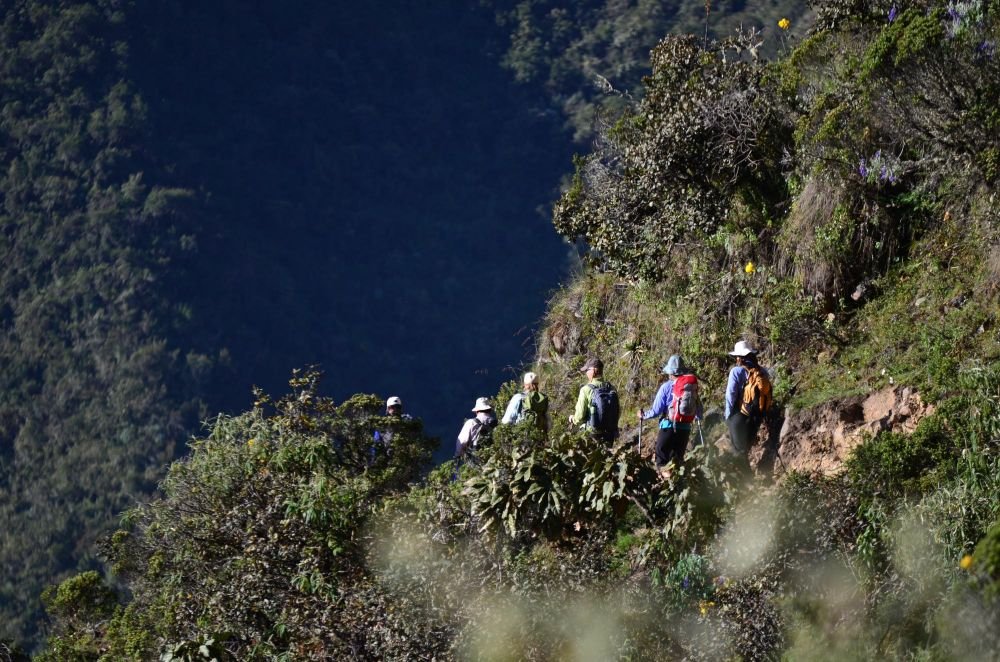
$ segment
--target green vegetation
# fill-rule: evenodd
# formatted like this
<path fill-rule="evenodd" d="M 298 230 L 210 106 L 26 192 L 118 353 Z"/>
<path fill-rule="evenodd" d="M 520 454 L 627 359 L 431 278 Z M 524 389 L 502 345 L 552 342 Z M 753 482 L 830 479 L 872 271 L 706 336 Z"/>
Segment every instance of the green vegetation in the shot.
<path fill-rule="evenodd" d="M 723 378 L 723 353 L 740 336 L 763 348 L 779 379 L 798 404 L 812 404 L 835 395 L 868 391 L 891 382 L 915 385 L 934 399 L 945 396 L 957 370 L 970 358 L 987 360 L 997 355 L 997 334 L 991 310 L 995 302 L 997 221 L 989 175 L 980 157 L 998 138 L 997 128 L 978 119 L 977 98 L 1000 91 L 998 61 L 992 54 L 997 18 L 985 5 L 952 10 L 851 11 L 837 3 L 823 3 L 818 12 L 819 30 L 774 64 L 747 57 L 750 38 L 745 32 L 704 49 L 695 37 L 667 37 L 654 51 L 645 96 L 602 134 L 595 152 L 577 160 L 574 180 L 554 209 L 555 226 L 569 239 L 586 241 L 594 271 L 558 295 L 549 312 L 547 337 L 540 340 L 540 359 L 556 362 L 590 351 L 628 353 L 628 360 L 611 367 L 613 377 L 628 384 L 653 383 L 658 361 L 681 350 L 711 384 Z M 591 315 L 593 297 L 602 298 L 601 314 Z"/>
<path fill-rule="evenodd" d="M 471 464 L 446 463 L 415 484 L 433 446 L 415 423 L 385 419 L 371 396 L 357 396 L 339 406 L 317 395 L 317 375 L 308 372 L 293 379 L 291 394 L 234 418 L 219 419 L 208 437 L 194 443 L 191 456 L 171 467 L 161 498 L 131 511 L 104 551 L 131 598 L 117 606 L 95 572 L 73 578 L 45 596 L 57 628 L 42 659 L 139 660 L 163 653 L 185 660 L 208 648 L 220 659 L 301 659 L 321 657 L 548 659 L 586 650 L 615 655 L 760 659 L 824 655 L 853 659 L 926 656 L 934 660 L 979 658 L 996 650 L 994 533 L 978 545 L 967 575 L 958 566 L 999 515 L 1000 446 L 983 434 L 1000 430 L 1000 372 L 996 368 L 963 374 L 963 391 L 911 438 L 877 437 L 833 479 L 794 474 L 772 489 L 748 480 L 735 463 L 697 447 L 671 479 L 663 483 L 627 444 L 606 448 L 587 436 L 561 431 L 545 443 L 529 425 L 500 427 Z M 397 425 L 391 453 L 370 456 L 372 430 Z M 951 445 L 930 441 L 945 430 Z"/>
<path fill-rule="evenodd" d="M 539 89 L 562 114 L 578 143 L 593 138 L 602 124 L 612 120 L 634 99 L 644 95 L 642 80 L 649 72 L 649 52 L 666 34 L 697 35 L 699 42 L 731 34 L 741 27 L 765 37 L 754 43 L 754 53 L 762 56 L 775 54 L 787 38 L 778 27 L 779 19 L 788 18 L 796 25 L 807 13 L 805 3 L 787 0 L 763 4 L 696 2 L 645 0 L 622 2 L 615 0 L 581 0 L 570 4 L 548 0 L 489 0 L 483 3 L 493 8 L 501 25 L 511 33 L 503 62 L 518 81 Z"/>
<path fill-rule="evenodd" d="M 423 436 L 419 421 L 384 418 L 380 398 L 358 395 L 339 405 L 317 394 L 318 375 L 302 372 L 291 381 L 292 393 L 275 402 L 260 393 L 254 410 L 236 418 L 219 417 L 206 438 L 193 442 L 190 457 L 174 464 L 161 486 L 163 497 L 124 515 L 126 526 L 110 538 L 106 551 L 117 576 L 127 581 L 133 598 L 126 609 L 108 607 L 107 590 L 92 586 L 95 572 L 71 579 L 47 596 L 48 609 L 58 622 L 57 634 L 43 659 L 147 659 L 165 650 L 182 660 L 186 650 L 221 645 L 238 659 L 261 659 L 288 650 L 298 659 L 320 656 L 400 657 L 397 648 L 408 626 L 402 619 L 389 639 L 366 629 L 393 607 L 363 564 L 370 545 L 369 521 L 388 497 L 397 494 L 422 473 L 430 459 L 434 441 Z M 393 431 L 390 448 L 373 447 L 374 430 Z M 88 615 L 101 629 L 82 626 Z"/>
<path fill-rule="evenodd" d="M 39 595 L 47 584 L 100 565 L 93 545 L 123 509 L 146 498 L 210 413 L 238 410 L 254 382 L 274 389 L 294 365 L 322 363 L 333 378 L 328 386 L 339 400 L 353 391 L 361 374 L 368 390 L 399 393 L 432 430 L 452 429 L 457 404 L 493 386 L 526 352 L 521 330 L 540 316 L 548 289 L 564 272 L 566 251 L 535 210 L 550 199 L 571 148 L 557 110 L 536 108 L 538 89 L 516 85 L 498 64 L 511 24 L 498 25 L 490 8 L 400 2 L 389 11 L 378 3 L 258 2 L 250 12 L 231 3 L 13 0 L 0 9 L 0 248 L 0 513 L 7 528 L 0 544 L 0 635 L 35 649 L 42 635 Z M 662 21 L 650 5 L 637 15 L 628 3 L 573 17 L 573 31 L 600 22 L 600 36 L 584 37 L 589 53 L 617 41 L 617 58 L 636 85 Z M 438 256 L 466 256 L 472 246 L 484 246 L 470 265 Z M 466 323 L 440 324 L 458 305 Z M 532 274 L 511 297 L 511 278 Z"/>
<path fill-rule="evenodd" d="M 319 394 L 317 373 L 295 373 L 290 394 L 275 401 L 259 390 L 252 411 L 215 420 L 207 436 L 192 443 L 190 456 L 173 464 L 158 497 L 129 511 L 101 550 L 111 575 L 84 572 L 43 595 L 55 626 L 42 660 L 203 659 L 565 659 L 987 659 L 997 656 L 1000 481 L 1000 341 L 995 315 L 1000 274 L 993 151 L 999 128 L 987 101 L 1000 93 L 1000 66 L 995 51 L 1000 15 L 996 1 L 885 7 L 832 0 L 817 8 L 817 32 L 772 64 L 746 54 L 757 43 L 746 33 L 719 42 L 669 36 L 655 49 L 644 95 L 601 132 L 595 153 L 577 160 L 576 178 L 554 210 L 557 229 L 588 246 L 588 270 L 554 296 L 537 346 L 536 369 L 551 403 L 554 424 L 546 439 L 531 425 L 499 427 L 468 462 L 447 462 L 424 475 L 434 445 L 416 421 L 386 419 L 375 396 L 355 396 L 339 405 Z M 899 385 L 914 387 L 936 407 L 911 434 L 882 431 L 863 442 L 835 476 L 788 473 L 775 485 L 704 443 L 663 480 L 635 450 L 634 410 L 652 394 L 665 356 L 679 351 L 701 378 L 707 405 L 720 402 L 730 347 L 738 337 L 757 345 L 774 373 L 777 401 L 806 407 L 837 396 Z M 586 355 L 600 355 L 622 398 L 623 436 L 609 448 L 564 421 L 581 381 L 577 372 Z M 373 431 L 395 428 L 390 451 L 372 446 Z M 495 404 L 503 407 L 518 385 L 505 384 Z M 142 206 L 157 209 L 176 196 L 159 194 Z M 518 3 L 528 31 L 535 3 Z"/>

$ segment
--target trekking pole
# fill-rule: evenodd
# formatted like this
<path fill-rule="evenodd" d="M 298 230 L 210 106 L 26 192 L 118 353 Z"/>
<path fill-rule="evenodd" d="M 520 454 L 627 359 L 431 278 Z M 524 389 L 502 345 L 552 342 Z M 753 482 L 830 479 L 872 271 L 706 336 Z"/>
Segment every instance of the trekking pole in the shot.
<path fill-rule="evenodd" d="M 637 446 L 637 453 L 641 456 L 642 431 L 642 426 L 643 420 L 640 416 L 639 425 L 639 430 Z"/>

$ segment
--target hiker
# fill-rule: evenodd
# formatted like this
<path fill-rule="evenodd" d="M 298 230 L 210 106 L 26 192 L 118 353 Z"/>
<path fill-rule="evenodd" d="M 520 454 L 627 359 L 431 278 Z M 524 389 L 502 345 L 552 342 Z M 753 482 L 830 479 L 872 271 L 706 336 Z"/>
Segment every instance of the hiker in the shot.
<path fill-rule="evenodd" d="M 676 466 L 680 466 L 683 462 L 692 427 L 692 423 L 701 416 L 701 405 L 698 393 L 698 379 L 685 366 L 680 355 L 671 355 L 661 371 L 669 378 L 658 389 L 651 408 L 645 411 L 638 410 L 639 421 L 659 417 L 659 430 L 655 446 L 655 463 L 657 471 L 663 475 L 671 461 Z"/>
<path fill-rule="evenodd" d="M 472 410 L 476 416 L 466 420 L 457 438 L 455 458 L 460 458 L 478 447 L 480 441 L 484 434 L 488 434 L 497 424 L 497 420 L 493 413 L 493 409 L 486 397 L 479 397 Z"/>
<path fill-rule="evenodd" d="M 526 420 L 532 421 L 543 433 L 547 433 L 549 427 L 548 404 L 548 398 L 539 391 L 539 376 L 533 372 L 526 372 L 523 377 L 523 391 L 514 395 L 509 402 L 501 421 L 504 425 L 516 424 Z"/>
<path fill-rule="evenodd" d="M 742 340 L 735 343 L 734 350 L 728 353 L 735 358 L 736 364 L 730 371 L 726 391 L 724 416 L 729 430 L 731 444 L 736 453 L 746 459 L 750 449 L 769 410 L 772 402 L 770 378 L 766 370 L 760 367 L 757 361 L 757 352 Z"/>
<path fill-rule="evenodd" d="M 388 430 L 374 430 L 374 442 L 370 451 L 371 461 L 373 461 L 380 445 L 387 455 L 391 455 L 391 442 L 394 435 L 394 431 L 390 429 Z M 386 402 L 386 407 L 385 416 L 390 418 L 408 421 L 413 419 L 410 415 L 403 413 L 403 404 L 401 398 L 397 396 L 390 396 Z"/>
<path fill-rule="evenodd" d="M 573 416 L 569 420 L 572 425 L 578 425 L 593 431 L 596 437 L 607 443 L 613 442 L 618 437 L 618 424 L 620 411 L 618 395 L 612 384 L 602 379 L 603 373 L 603 362 L 598 358 L 589 358 L 580 370 L 588 376 L 588 383 L 581 387 Z"/>

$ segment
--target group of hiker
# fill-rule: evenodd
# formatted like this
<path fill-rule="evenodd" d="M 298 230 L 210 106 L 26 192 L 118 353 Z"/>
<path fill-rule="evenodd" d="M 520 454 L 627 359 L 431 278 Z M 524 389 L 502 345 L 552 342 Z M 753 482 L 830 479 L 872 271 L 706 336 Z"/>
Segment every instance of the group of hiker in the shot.
<path fill-rule="evenodd" d="M 681 355 L 671 355 L 661 370 L 667 379 L 659 386 L 650 408 L 637 410 L 640 429 L 643 420 L 658 419 L 658 432 L 654 448 L 655 465 L 658 471 L 667 476 L 671 467 L 682 463 L 695 425 L 701 426 L 703 415 L 698 378 L 685 364 Z M 768 372 L 758 364 L 757 351 L 741 339 L 729 354 L 736 362 L 729 372 L 725 394 L 724 417 L 733 451 L 745 459 L 772 404 L 771 384 Z M 546 435 L 550 425 L 548 398 L 540 390 L 539 377 L 534 371 L 523 374 L 522 390 L 511 398 L 499 421 L 488 398 L 478 397 L 472 410 L 474 416 L 465 421 L 456 440 L 455 458 L 462 458 L 474 451 L 485 436 L 499 424 L 510 425 L 529 421 Z M 573 414 L 569 418 L 570 424 L 588 430 L 600 440 L 611 444 L 619 435 L 620 404 L 616 388 L 603 377 L 603 362 L 598 358 L 589 358 L 580 370 L 589 380 L 579 390 Z M 403 416 L 401 399 L 395 395 L 387 400 L 386 416 Z M 387 433 L 376 433 L 376 441 L 388 446 Z"/>

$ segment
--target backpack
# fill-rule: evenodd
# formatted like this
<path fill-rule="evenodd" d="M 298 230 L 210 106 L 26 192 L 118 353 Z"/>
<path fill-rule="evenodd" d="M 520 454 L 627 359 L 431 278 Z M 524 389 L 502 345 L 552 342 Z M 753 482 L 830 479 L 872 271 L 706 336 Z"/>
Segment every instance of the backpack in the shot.
<path fill-rule="evenodd" d="M 473 419 L 479 424 L 471 431 L 470 438 L 470 445 L 473 449 L 478 448 L 484 443 L 491 440 L 493 431 L 498 425 L 498 419 L 494 416 L 490 416 L 486 422 L 481 421 L 477 418 Z"/>
<path fill-rule="evenodd" d="M 529 421 L 534 425 L 543 431 L 547 432 L 548 397 L 537 391 L 522 393 L 518 421 Z"/>
<path fill-rule="evenodd" d="M 699 384 L 696 376 L 692 374 L 687 374 L 676 377 L 672 389 L 672 400 L 667 417 L 671 422 L 680 423 L 690 423 L 694 421 L 697 414 L 699 400 L 698 395 Z"/>
<path fill-rule="evenodd" d="M 589 426 L 598 433 L 603 440 L 609 442 L 614 440 L 618 434 L 618 423 L 620 415 L 620 406 L 617 392 L 610 382 L 603 382 L 599 385 L 591 385 L 591 401 Z"/>
<path fill-rule="evenodd" d="M 772 402 L 772 388 L 769 376 L 766 371 L 758 367 L 747 367 L 748 377 L 746 384 L 744 385 L 740 407 L 740 413 L 755 421 L 761 421 L 771 408 Z"/>

